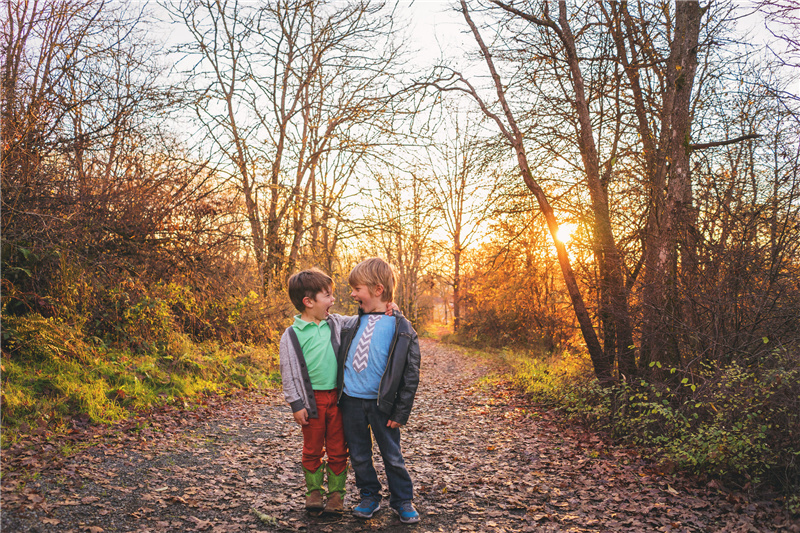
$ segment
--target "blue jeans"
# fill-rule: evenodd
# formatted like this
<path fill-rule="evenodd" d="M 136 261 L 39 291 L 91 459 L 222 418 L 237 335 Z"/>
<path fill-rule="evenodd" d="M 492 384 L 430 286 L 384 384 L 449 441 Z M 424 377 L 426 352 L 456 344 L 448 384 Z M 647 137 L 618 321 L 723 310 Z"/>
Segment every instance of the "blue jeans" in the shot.
<path fill-rule="evenodd" d="M 351 466 L 355 474 L 356 484 L 362 498 L 370 498 L 380 501 L 382 488 L 372 461 L 372 435 L 377 443 L 384 463 L 390 494 L 390 506 L 397 508 L 401 503 L 413 500 L 413 483 L 406 469 L 400 446 L 400 428 L 387 428 L 388 416 L 379 410 L 375 399 L 364 399 L 354 398 L 343 394 L 340 403 L 345 437 L 349 447 Z"/>

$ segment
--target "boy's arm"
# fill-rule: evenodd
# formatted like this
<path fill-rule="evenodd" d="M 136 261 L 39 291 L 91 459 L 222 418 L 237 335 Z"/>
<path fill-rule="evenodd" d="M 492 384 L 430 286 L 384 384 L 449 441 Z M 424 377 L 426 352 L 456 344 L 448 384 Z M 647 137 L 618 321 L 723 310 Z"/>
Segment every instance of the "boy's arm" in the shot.
<path fill-rule="evenodd" d="M 308 418 L 308 410 L 304 408 L 300 410 L 293 413 L 293 416 L 295 420 L 299 425 L 304 426 L 309 425 Z"/>
<path fill-rule="evenodd" d="M 334 323 L 341 324 L 341 323 L 344 318 L 343 316 L 335 313 L 329 313 L 326 318 L 326 320 L 330 323 Z"/>
<path fill-rule="evenodd" d="M 282 386 L 285 399 L 290 406 L 293 414 L 306 409 L 298 388 L 299 379 L 297 379 L 296 372 L 294 368 L 292 358 L 297 358 L 291 345 L 288 329 L 281 338 L 279 347 L 280 369 L 282 380 Z"/>
<path fill-rule="evenodd" d="M 330 313 L 326 319 L 331 323 L 336 323 L 339 330 L 345 327 L 351 326 L 357 322 L 359 318 L 359 315 L 343 315 L 332 313 Z"/>
<path fill-rule="evenodd" d="M 387 426 L 395 428 L 406 424 L 410 415 L 419 382 L 419 378 L 421 357 L 419 343 L 417 333 L 412 328 L 408 352 L 406 365 L 404 370 L 402 384 L 398 390 L 393 413 Z"/>

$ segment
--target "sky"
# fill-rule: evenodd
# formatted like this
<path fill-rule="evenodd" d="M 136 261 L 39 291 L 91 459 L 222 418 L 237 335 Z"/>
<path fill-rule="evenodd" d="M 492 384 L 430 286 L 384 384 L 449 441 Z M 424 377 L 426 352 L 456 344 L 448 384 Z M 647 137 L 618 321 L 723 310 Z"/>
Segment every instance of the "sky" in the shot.
<path fill-rule="evenodd" d="M 462 16 L 453 9 L 458 4 L 458 0 L 398 0 L 398 10 L 409 23 L 410 46 L 418 50 L 419 63 L 432 63 L 442 56 L 453 55 L 455 50 L 456 56 L 463 55 L 460 51 L 474 51 L 476 46 Z M 740 13 L 747 16 L 739 20 L 738 29 L 751 35 L 750 41 L 757 46 L 762 46 L 771 40 L 776 51 L 782 48 L 764 27 L 763 16 L 757 11 L 750 8 L 751 0 L 739 0 Z M 168 44 L 189 36 L 177 24 L 169 25 L 165 23 L 163 32 Z M 128 5 L 145 5 L 157 14 L 162 11 L 155 0 L 148 0 L 140 2 L 129 2 Z"/>
<path fill-rule="evenodd" d="M 476 45 L 462 16 L 452 8 L 458 4 L 458 0 L 399 0 L 399 6 L 406 13 L 410 20 L 411 41 L 419 51 L 420 62 L 428 62 L 432 63 L 442 55 L 452 55 L 454 51 L 463 51 L 457 56 L 476 51 Z M 753 9 L 751 0 L 740 0 L 736 2 L 741 17 L 738 21 L 736 29 L 743 34 L 748 34 L 747 41 L 760 49 L 769 44 L 776 53 L 780 53 L 785 49 L 785 45 L 774 37 L 765 27 L 763 13 Z M 798 79 L 791 90 L 795 96 L 800 95 L 800 79 Z M 791 29 L 775 27 L 776 31 L 791 31 Z"/>
<path fill-rule="evenodd" d="M 422 56 L 432 60 L 440 56 L 442 52 L 446 53 L 459 49 L 464 49 L 471 44 L 471 36 L 464 33 L 466 25 L 462 16 L 453 10 L 454 1 L 445 0 L 415 0 L 413 1 L 400 2 L 401 7 L 409 13 L 414 45 L 419 48 Z"/>

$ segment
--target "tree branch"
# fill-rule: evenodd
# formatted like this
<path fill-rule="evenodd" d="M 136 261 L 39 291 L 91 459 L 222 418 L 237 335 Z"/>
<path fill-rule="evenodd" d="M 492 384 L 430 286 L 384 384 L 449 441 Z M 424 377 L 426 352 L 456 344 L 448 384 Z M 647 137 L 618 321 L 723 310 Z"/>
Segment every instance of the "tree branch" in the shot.
<path fill-rule="evenodd" d="M 735 138 L 721 141 L 710 142 L 706 143 L 690 144 L 688 149 L 692 151 L 701 150 L 714 147 L 724 146 L 737 143 L 743 141 L 752 139 L 756 139 L 761 137 L 764 135 L 752 133 Z"/>
<path fill-rule="evenodd" d="M 496 0 L 491 0 L 492 3 L 508 12 L 516 15 L 526 20 L 535 24 L 553 29 L 561 37 L 560 31 L 561 30 L 556 23 L 548 18 L 546 19 L 540 19 L 532 15 L 519 10 L 511 6 Z"/>
<path fill-rule="evenodd" d="M 473 21 L 469 13 L 465 0 L 461 0 L 461 11 L 475 38 L 490 72 L 494 83 L 499 102 L 508 122 L 510 132 L 505 129 L 499 118 L 495 115 L 486 113 L 491 116 L 500 127 L 503 133 L 512 144 L 517 144 L 522 145 L 522 134 L 515 120 L 510 107 L 506 99 L 505 91 L 495 66 L 487 45 L 484 42 L 476 25 Z M 477 96 L 475 89 L 462 78 L 469 88 L 472 93 Z M 486 108 L 483 112 L 487 112 Z"/>

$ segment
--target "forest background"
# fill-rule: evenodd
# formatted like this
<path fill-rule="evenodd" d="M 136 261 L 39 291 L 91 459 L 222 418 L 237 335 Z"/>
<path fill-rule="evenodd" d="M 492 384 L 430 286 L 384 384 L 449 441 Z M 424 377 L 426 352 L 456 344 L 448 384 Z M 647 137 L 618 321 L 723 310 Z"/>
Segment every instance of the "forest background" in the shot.
<path fill-rule="evenodd" d="M 746 490 L 775 491 L 791 511 L 800 512 L 800 138 L 798 87 L 800 4 L 795 0 L 772 2 L 459 2 L 435 4 L 451 33 L 433 53 L 434 35 L 410 32 L 435 10 L 405 3 L 187 0 L 154 4 L 92 1 L 4 1 L 2 19 L 2 447 L 31 434 L 54 435 L 84 423 L 113 421 L 162 403 L 189 404 L 202 395 L 277 384 L 276 341 L 294 312 L 284 292 L 288 274 L 315 265 L 334 277 L 339 312 L 353 313 L 346 277 L 355 262 L 377 254 L 394 264 L 400 277 L 395 300 L 419 330 L 484 349 L 506 363 L 516 384 L 535 400 L 638 447 L 667 466 L 726 480 Z M 743 28 L 767 30 L 764 41 Z"/>

